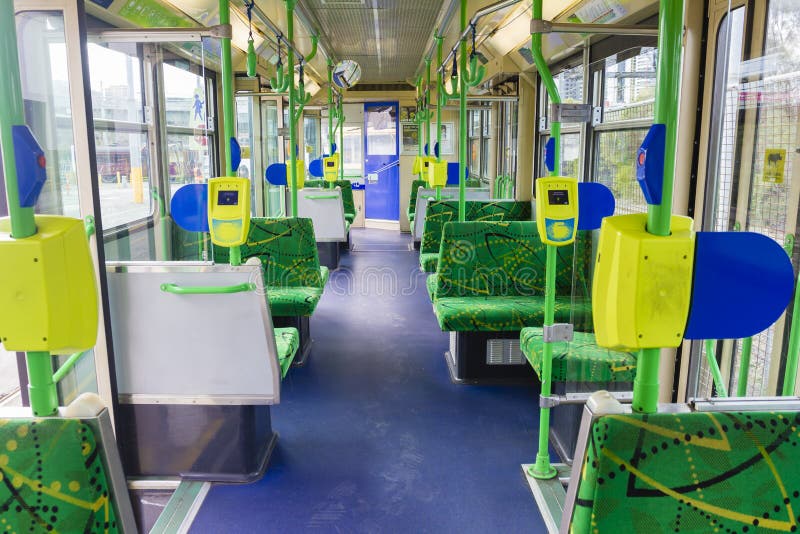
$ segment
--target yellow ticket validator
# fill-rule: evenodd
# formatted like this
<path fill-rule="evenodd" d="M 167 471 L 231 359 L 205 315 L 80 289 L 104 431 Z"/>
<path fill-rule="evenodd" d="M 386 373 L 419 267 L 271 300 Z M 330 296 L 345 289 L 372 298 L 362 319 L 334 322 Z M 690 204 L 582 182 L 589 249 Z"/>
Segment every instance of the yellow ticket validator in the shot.
<path fill-rule="evenodd" d="M 216 245 L 228 247 L 240 246 L 246 242 L 250 221 L 250 180 L 245 178 L 225 177 L 208 179 L 208 212 L 210 233 L 212 242 Z"/>
<path fill-rule="evenodd" d="M 564 177 L 543 177 L 536 180 L 536 213 L 537 229 L 543 243 L 556 246 L 565 246 L 574 242 L 578 226 L 578 183 L 576 179 Z"/>

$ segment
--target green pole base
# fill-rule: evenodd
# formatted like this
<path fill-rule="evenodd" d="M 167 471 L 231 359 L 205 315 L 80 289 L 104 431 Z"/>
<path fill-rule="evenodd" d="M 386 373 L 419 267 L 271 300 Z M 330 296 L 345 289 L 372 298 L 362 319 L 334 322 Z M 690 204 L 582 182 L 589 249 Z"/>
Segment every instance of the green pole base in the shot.
<path fill-rule="evenodd" d="M 556 477 L 557 471 L 551 464 L 549 458 L 549 454 L 545 453 L 546 454 L 537 453 L 536 463 L 528 468 L 528 474 L 534 478 L 542 480 L 548 480 Z"/>

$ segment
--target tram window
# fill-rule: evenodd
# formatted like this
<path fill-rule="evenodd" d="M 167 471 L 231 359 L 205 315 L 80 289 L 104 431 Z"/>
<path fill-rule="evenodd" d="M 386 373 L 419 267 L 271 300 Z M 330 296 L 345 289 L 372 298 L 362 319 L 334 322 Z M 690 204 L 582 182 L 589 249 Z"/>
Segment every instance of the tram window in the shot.
<path fill-rule="evenodd" d="M 603 77 L 604 81 L 602 105 L 603 109 L 603 122 L 608 123 L 628 120 L 649 119 L 653 118 L 656 75 L 657 49 L 650 47 L 643 47 L 628 50 L 615 54 L 603 60 Z"/>
<path fill-rule="evenodd" d="M 359 177 L 363 176 L 363 162 L 362 149 L 363 145 L 362 132 L 362 128 L 357 126 L 344 126 L 343 166 L 345 175 Z"/>
<path fill-rule="evenodd" d="M 26 121 L 45 151 L 48 177 L 36 206 L 37 213 L 80 217 L 79 201 L 69 80 L 63 16 L 57 12 L 21 12 L 16 16 L 23 99 L 25 104 Z"/>
<path fill-rule="evenodd" d="M 121 44 L 108 48 L 91 43 L 87 47 L 89 61 L 95 134 L 96 159 L 103 224 L 105 228 L 111 230 L 152 215 L 153 209 L 151 190 L 152 169 L 149 151 L 148 127 L 144 120 L 144 102 L 142 80 L 142 67 L 135 45 Z"/>
<path fill-rule="evenodd" d="M 558 175 L 578 178 L 580 181 L 581 155 L 581 134 L 577 132 L 575 133 L 565 133 L 561 135 L 561 164 Z M 545 174 L 546 167 L 544 161 L 545 154 L 542 148 L 541 155 L 541 168 Z M 541 145 L 543 148 L 549 139 L 549 135 L 542 136 Z"/>
<path fill-rule="evenodd" d="M 637 151 L 647 132 L 647 128 L 639 129 L 617 130 L 597 132 L 593 180 L 607 186 L 613 191 L 616 201 L 616 214 L 642 213 L 647 211 L 647 206 L 636 179 L 634 163 Z"/>
<path fill-rule="evenodd" d="M 310 162 L 321 157 L 324 150 L 322 149 L 320 131 L 320 116 L 304 116 L 303 123 L 304 139 L 306 150 L 306 161 L 307 167 Z"/>
<path fill-rule="evenodd" d="M 172 60 L 163 64 L 163 86 L 165 102 L 165 116 L 167 127 L 167 172 L 172 194 L 183 185 L 191 183 L 203 183 L 215 173 L 212 157 L 212 152 L 216 142 L 212 122 L 208 120 L 209 109 L 213 109 L 212 95 L 214 91 L 209 91 L 205 77 L 192 71 L 195 67 L 187 61 L 179 60 Z"/>
<path fill-rule="evenodd" d="M 397 155 L 397 127 L 396 106 L 388 106 L 384 109 L 367 111 L 367 155 L 372 156 L 384 155 L 391 156 Z"/>
<path fill-rule="evenodd" d="M 797 210 L 800 203 L 800 190 L 792 180 L 798 174 L 792 167 L 798 161 L 792 157 L 800 140 L 800 109 L 797 104 L 797 96 L 800 92 L 800 58 L 798 54 L 800 38 L 800 21 L 795 2 L 788 0 L 771 0 L 766 6 L 766 22 L 763 43 L 752 43 L 750 57 L 745 57 L 745 8 L 738 8 L 720 20 L 716 43 L 716 58 L 703 222 L 705 230 L 729 231 L 738 229 L 762 233 L 784 244 L 789 236 L 799 236 Z M 751 363 L 748 371 L 747 394 L 753 396 L 773 395 L 778 391 L 781 362 L 786 358 L 789 317 L 752 339 Z M 723 363 L 722 367 L 731 369 L 731 390 L 737 390 L 741 342 L 717 343 L 717 355 Z M 692 357 L 700 368 L 694 393 L 701 396 L 711 391 L 711 381 L 701 349 L 693 351 Z"/>
<path fill-rule="evenodd" d="M 584 70 L 582 64 L 574 67 L 565 69 L 558 73 L 553 77 L 563 103 L 584 103 L 583 93 L 584 77 Z M 550 129 L 550 112 L 549 108 L 550 104 L 550 100 L 548 94 L 540 82 L 540 94 L 542 94 L 542 108 L 547 119 L 545 129 Z"/>
<path fill-rule="evenodd" d="M 262 158 L 265 168 L 272 164 L 281 162 L 281 156 L 279 152 L 278 130 L 279 126 L 278 100 L 274 99 L 262 99 L 261 106 L 262 141 L 261 145 L 262 153 Z M 275 186 L 267 183 L 266 198 L 266 217 L 279 217 L 285 215 L 284 206 L 285 198 L 283 186 Z"/>

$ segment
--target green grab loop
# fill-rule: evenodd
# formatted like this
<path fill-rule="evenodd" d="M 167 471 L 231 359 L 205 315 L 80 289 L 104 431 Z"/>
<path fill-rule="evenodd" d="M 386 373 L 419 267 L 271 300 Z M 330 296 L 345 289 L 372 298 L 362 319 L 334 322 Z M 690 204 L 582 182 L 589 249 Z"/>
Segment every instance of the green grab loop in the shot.
<path fill-rule="evenodd" d="M 28 386 L 30 405 L 35 416 L 42 417 L 54 415 L 58 408 L 58 402 L 56 385 L 53 379 L 52 358 L 49 352 L 34 352 L 26 352 L 26 360 L 29 384 Z"/>
<path fill-rule="evenodd" d="M 59 382 L 67 375 L 82 357 L 89 353 L 91 349 L 85 351 L 76 353 L 70 356 L 58 369 L 53 375 L 53 382 L 57 384 Z"/>
<path fill-rule="evenodd" d="M 183 287 L 173 283 L 165 283 L 160 286 L 161 291 L 172 294 L 179 295 L 202 295 L 225 294 L 231 294 L 256 291 L 256 284 L 252 283 L 245 283 L 228 286 L 209 286 L 201 287 L 197 286 Z"/>
<path fill-rule="evenodd" d="M 3 149 L 3 168 L 5 180 L 8 209 L 11 228 L 11 236 L 16 239 L 23 239 L 36 234 L 36 228 L 33 209 L 20 206 L 19 190 L 12 130 L 12 126 L 25 124 L 24 106 L 22 97 L 15 15 L 13 2 L 0 2 L 0 68 L 4 74 L 0 78 L 0 145 Z"/>
<path fill-rule="evenodd" d="M 715 340 L 705 340 L 705 353 L 708 365 L 711 372 L 718 397 L 728 397 L 727 390 L 724 383 L 718 363 L 715 356 Z"/>
<path fill-rule="evenodd" d="M 749 337 L 742 340 L 741 351 L 741 356 L 739 368 L 739 378 L 737 386 L 737 396 L 742 397 L 746 396 L 748 379 L 748 373 L 751 359 L 752 347 L 752 337 Z"/>
<path fill-rule="evenodd" d="M 535 464 L 529 468 L 529 474 L 533 477 L 539 479 L 550 479 L 555 477 L 557 473 L 555 468 L 551 465 L 548 448 L 550 408 L 540 408 L 540 415 L 538 449 Z M 554 322 L 555 310 L 555 289 L 557 252 L 555 246 L 547 244 L 546 249 L 546 276 L 545 299 L 544 326 L 552 326 Z M 547 397 L 551 396 L 552 378 L 552 342 L 544 342 L 543 347 L 541 385 L 541 397 Z"/>
<path fill-rule="evenodd" d="M 247 77 L 253 78 L 257 76 L 257 65 L 258 63 L 257 56 L 254 45 L 254 41 L 251 37 L 249 40 L 248 38 L 247 61 Z"/>
<path fill-rule="evenodd" d="M 562 102 L 557 85 L 556 85 L 549 67 L 542 53 L 542 35 L 538 33 L 533 33 L 531 43 L 531 51 L 537 71 L 544 85 L 551 103 L 558 104 Z M 561 164 L 561 123 L 552 121 L 550 138 L 555 139 L 554 154 L 554 165 L 551 175 L 558 176 L 560 172 Z M 533 19 L 541 19 L 543 15 L 543 0 L 533 0 Z"/>
<path fill-rule="evenodd" d="M 312 49 L 304 58 L 305 62 L 307 63 L 314 59 L 317 53 L 318 47 L 318 35 L 311 35 Z"/>
<path fill-rule="evenodd" d="M 84 226 L 87 238 L 88 239 L 95 235 L 96 231 L 95 219 L 93 215 L 87 215 L 84 219 Z"/>

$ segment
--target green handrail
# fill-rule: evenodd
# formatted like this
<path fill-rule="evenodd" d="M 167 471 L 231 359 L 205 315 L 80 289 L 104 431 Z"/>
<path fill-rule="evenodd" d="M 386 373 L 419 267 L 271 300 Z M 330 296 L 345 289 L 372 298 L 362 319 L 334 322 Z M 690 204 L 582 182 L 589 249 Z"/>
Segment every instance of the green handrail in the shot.
<path fill-rule="evenodd" d="M 726 397 L 728 396 L 727 392 L 718 363 L 715 356 L 715 340 L 705 340 L 705 353 L 708 365 L 711 372 L 718 397 Z"/>
<path fill-rule="evenodd" d="M 200 295 L 223 294 L 230 294 L 254 291 L 257 285 L 253 283 L 245 283 L 228 286 L 205 286 L 201 287 L 197 286 L 182 287 L 172 283 L 165 283 L 160 286 L 161 291 L 177 295 Z"/>
<path fill-rule="evenodd" d="M 787 356 L 782 394 L 784 396 L 791 396 L 795 395 L 796 378 L 798 365 L 798 359 L 800 351 L 800 283 L 796 283 L 796 287 L 792 312 L 792 317 L 788 347 Z M 786 237 L 785 249 L 787 253 L 791 258 L 794 246 L 794 236 L 790 234 Z"/>
<path fill-rule="evenodd" d="M 91 349 L 86 351 L 76 353 L 70 356 L 58 369 L 53 375 L 53 382 L 56 383 L 60 382 L 72 369 L 82 357 L 91 352 Z"/>
<path fill-rule="evenodd" d="M 340 198 L 339 195 L 331 194 L 327 195 L 307 195 L 305 198 L 313 200 L 321 200 L 336 199 Z"/>

